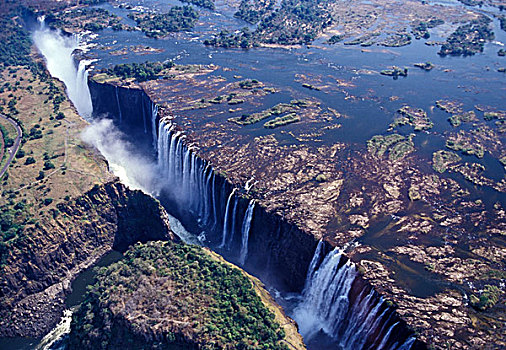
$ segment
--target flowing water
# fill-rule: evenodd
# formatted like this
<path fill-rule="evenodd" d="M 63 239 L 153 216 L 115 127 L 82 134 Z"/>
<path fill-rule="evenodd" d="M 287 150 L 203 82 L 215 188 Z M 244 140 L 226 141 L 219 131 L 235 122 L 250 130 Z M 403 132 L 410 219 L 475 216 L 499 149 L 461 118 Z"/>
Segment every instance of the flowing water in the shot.
<path fill-rule="evenodd" d="M 248 206 L 245 214 L 241 232 L 242 237 L 241 242 L 241 247 L 239 260 L 239 264 L 243 267 L 247 259 L 248 251 L 248 243 L 252 219 L 255 205 L 255 201 L 251 200 Z"/>
<path fill-rule="evenodd" d="M 441 98 L 459 99 L 468 110 L 478 104 L 503 106 L 504 77 L 488 67 L 496 67 L 500 64 L 495 52 L 505 39 L 500 30 L 495 44 L 488 43 L 484 53 L 468 58 L 435 56 L 436 49 L 415 41 L 411 46 L 392 50 L 375 50 L 364 52 L 357 48 L 317 47 L 286 50 L 278 49 L 229 50 L 203 47 L 200 40 L 210 34 L 197 28 L 195 34 L 185 33 L 163 40 L 147 39 L 141 33 L 104 30 L 96 41 L 110 50 L 92 50 L 91 54 L 100 61 L 93 63 L 101 68 L 119 60 L 108 53 L 122 45 L 148 45 L 162 51 L 149 56 L 150 61 L 171 59 L 180 63 L 217 64 L 232 71 L 220 69 L 214 73 L 230 79 L 239 71 L 242 75 L 289 88 L 290 94 L 285 92 L 265 103 L 272 105 L 294 95 L 315 97 L 349 116 L 341 121 L 343 127 L 329 134 L 327 142 L 338 140 L 364 147 L 365 140 L 375 134 L 384 132 L 396 109 L 407 103 L 429 110 L 437 135 L 449 130 L 444 113 L 432 109 L 435 100 Z M 157 159 L 154 163 L 140 158 L 116 132 L 113 126 L 96 123 L 93 135 L 100 131 L 100 138 L 89 136 L 87 141 L 97 146 L 110 162 L 112 170 L 126 183 L 154 194 L 166 194 L 178 209 L 182 208 L 195 219 L 197 230 L 187 231 L 175 217 L 171 222 L 176 233 L 186 241 L 214 246 L 231 260 L 247 266 L 249 241 L 255 205 L 253 200 L 244 208 L 236 191 L 219 184 L 218 178 L 211 165 L 199 158 L 185 141 L 185 135 L 170 119 L 159 120 L 157 104 L 151 103 L 151 116 L 144 113 L 141 118 L 146 134 L 149 126 Z M 335 346 L 345 349 L 358 349 L 367 345 L 376 348 L 409 349 L 415 341 L 414 337 L 394 338 L 401 325 L 392 311 L 374 290 L 365 288 L 351 300 L 351 290 L 358 277 L 355 267 L 338 248 L 326 253 L 320 241 L 309 266 L 304 289 L 290 309 L 290 313 L 297 321 L 306 341 L 318 336 L 323 332 Z M 80 37 L 65 37 L 42 26 L 33 36 L 36 45 L 45 58 L 50 73 L 65 83 L 68 95 L 82 116 L 89 119 L 93 110 L 87 80 L 86 68 L 92 61 L 74 62 L 73 53 L 80 43 Z M 303 89 L 293 78 L 302 72 L 329 81 L 345 81 L 351 84 L 351 88 L 324 94 Z M 392 80 L 376 74 L 378 67 L 411 65 L 416 62 L 426 61 L 428 57 L 439 68 L 429 73 L 412 69 L 407 79 Z M 146 56 L 129 54 L 122 58 L 122 63 L 146 61 Z M 418 144 L 421 154 L 430 155 L 435 148 L 434 143 Z M 119 123 L 123 120 L 120 95 L 116 89 L 116 101 Z M 227 14 L 223 26 L 235 26 L 238 22 Z M 124 16 L 127 11 L 102 5 Z M 220 238 L 212 242 L 212 233 L 220 231 Z M 104 142 L 112 134 L 115 142 Z M 239 132 L 252 132 L 252 127 Z M 241 247 L 234 254 L 232 247 Z M 259 135 L 265 130 L 255 130 Z M 205 14 L 210 18 L 216 14 Z"/>
<path fill-rule="evenodd" d="M 67 37 L 47 28 L 41 21 L 41 27 L 35 31 L 32 37 L 35 44 L 38 49 L 45 58 L 47 68 L 52 76 L 57 78 L 64 82 L 67 90 L 67 94 L 74 104 L 80 115 L 88 119 L 90 118 L 93 110 L 91 101 L 90 92 L 87 86 L 88 73 L 85 67 L 93 61 L 83 60 L 76 65 L 73 55 L 76 49 L 82 48 L 80 37 L 76 35 Z"/>

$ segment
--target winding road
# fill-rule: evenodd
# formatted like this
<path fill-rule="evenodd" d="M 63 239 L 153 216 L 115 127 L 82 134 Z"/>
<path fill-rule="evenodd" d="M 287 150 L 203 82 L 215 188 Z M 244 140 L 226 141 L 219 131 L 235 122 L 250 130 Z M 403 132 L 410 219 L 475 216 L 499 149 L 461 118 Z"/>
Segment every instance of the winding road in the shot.
<path fill-rule="evenodd" d="M 17 135 L 13 145 L 8 151 L 10 153 L 6 163 L 2 168 L 0 171 L 0 178 L 2 178 L 5 173 L 12 162 L 12 161 L 20 146 L 21 139 L 22 137 L 22 130 L 18 123 L 14 120 L 4 115 L 0 114 L 0 118 L 1 118 L 7 121 L 12 124 L 15 128 L 17 132 Z M 5 147 L 5 142 L 4 145 Z"/>

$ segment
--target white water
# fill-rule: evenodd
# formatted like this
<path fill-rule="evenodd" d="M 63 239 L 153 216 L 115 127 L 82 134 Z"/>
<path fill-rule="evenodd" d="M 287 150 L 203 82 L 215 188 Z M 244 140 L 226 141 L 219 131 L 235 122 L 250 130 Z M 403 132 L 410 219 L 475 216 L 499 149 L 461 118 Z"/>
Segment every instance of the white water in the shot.
<path fill-rule="evenodd" d="M 168 214 L 169 221 L 171 230 L 184 242 L 188 244 L 200 245 L 200 240 L 197 238 L 192 234 L 186 230 L 186 229 L 180 221 L 174 217 L 172 215 Z"/>
<path fill-rule="evenodd" d="M 218 211 L 219 206 L 217 193 L 217 177 L 209 163 L 200 160 L 195 152 L 185 144 L 185 135 L 174 126 L 167 117 L 159 120 L 156 136 L 157 163 L 158 171 L 161 176 L 158 181 L 162 183 L 165 189 L 179 206 L 194 215 L 202 226 L 215 228 L 219 222 L 218 218 L 224 213 Z M 157 109 L 153 108 L 152 122 L 156 122 L 157 114 Z"/>
<path fill-rule="evenodd" d="M 297 321 L 301 333 L 306 339 L 310 339 L 318 332 L 322 330 L 331 337 L 335 337 L 339 326 L 346 316 L 348 311 L 349 303 L 348 296 L 351 285 L 356 276 L 355 266 L 348 260 L 343 266 L 337 267 L 341 259 L 342 252 L 336 248 L 326 255 L 320 266 L 315 270 L 317 261 L 320 260 L 322 247 L 317 247 L 317 251 L 310 265 L 313 270 L 308 271 L 308 276 L 305 287 L 302 294 L 303 300 L 299 306 L 295 309 L 293 317 Z M 319 242 L 319 246 L 324 244 Z"/>
<path fill-rule="evenodd" d="M 400 322 L 395 322 L 390 328 L 384 337 L 382 341 L 378 347 L 377 349 L 380 350 L 385 349 L 385 347 L 391 334 L 393 330 L 399 323 Z"/>
<path fill-rule="evenodd" d="M 36 46 L 45 59 L 47 68 L 52 76 L 64 82 L 67 90 L 67 94 L 81 116 L 87 119 L 91 118 L 93 108 L 89 89 L 87 83 L 88 74 L 86 70 L 86 65 L 92 61 L 81 61 L 77 67 L 73 56 L 73 52 L 80 47 L 80 38 L 76 35 L 69 37 L 65 37 L 59 32 L 51 30 L 45 26 L 42 20 L 40 28 L 33 33 L 32 37 Z"/>
<path fill-rule="evenodd" d="M 98 149 L 100 152 L 108 161 L 110 170 L 126 185 L 133 189 L 138 189 L 148 193 L 156 195 L 160 190 L 160 184 L 156 170 L 156 165 L 150 162 L 143 156 L 136 153 L 135 147 L 125 140 L 123 135 L 114 125 L 111 119 L 103 119 L 95 121 L 82 132 L 81 136 L 84 141 Z"/>
<path fill-rule="evenodd" d="M 152 103 L 151 118 L 152 122 L 153 144 L 158 153 L 158 161 L 156 165 L 145 161 L 144 157 L 138 156 L 115 128 L 110 120 L 101 120 L 93 123 L 83 134 L 83 139 L 97 148 L 108 160 L 111 170 L 126 184 L 133 188 L 138 188 L 150 193 L 158 193 L 162 184 L 156 174 L 163 174 L 166 180 L 163 184 L 172 189 L 178 200 L 197 216 L 204 219 L 204 224 L 216 226 L 218 222 L 218 204 L 216 176 L 210 165 L 197 159 L 197 155 L 184 144 L 184 134 L 176 131 L 168 121 L 160 121 L 157 135 L 156 125 L 158 114 L 158 107 Z M 348 261 L 339 267 L 341 252 L 337 249 L 322 257 L 322 247 L 320 242 L 310 267 L 302 296 L 303 300 L 294 311 L 294 317 L 298 322 L 302 334 L 308 339 L 321 330 L 334 338 L 341 334 L 341 345 L 346 349 L 361 349 L 370 333 L 375 331 L 386 313 L 386 309 L 376 318 L 382 307 L 381 302 L 374 305 L 372 292 L 365 296 L 360 296 L 354 306 L 349 305 L 349 292 L 356 273 L 354 265 Z M 48 69 L 52 76 L 57 77 L 65 83 L 68 95 L 82 117 L 90 118 L 92 111 L 91 99 L 87 84 L 86 62 L 81 62 L 77 68 L 71 55 L 79 44 L 79 37 L 64 37 L 58 33 L 42 27 L 33 36 L 34 42 L 46 59 Z M 252 217 L 255 203 L 251 201 L 245 213 L 241 230 L 241 246 L 239 262 L 243 266 L 248 256 L 248 243 Z M 398 323 L 389 326 L 390 314 L 373 343 L 379 344 L 379 348 L 386 347 Z M 235 222 L 238 200 L 233 205 L 231 235 L 227 231 L 227 223 L 224 224 L 223 244 L 229 236 L 229 247 L 235 231 Z M 191 242 L 191 236 L 173 217 L 171 222 L 183 240 Z M 414 342 L 414 338 L 410 338 L 399 348 L 408 350 Z M 122 119 L 119 97 L 117 93 L 116 102 Z M 206 236 L 202 234 L 199 238 L 202 242 Z M 230 209 L 230 201 L 226 208 Z M 343 322 L 346 318 L 350 322 Z"/>
<path fill-rule="evenodd" d="M 144 155 L 137 154 L 134 147 L 125 140 L 124 136 L 113 124 L 111 120 L 104 119 L 93 121 L 91 125 L 84 130 L 81 139 L 97 148 L 107 160 L 111 171 L 126 185 L 134 189 L 139 189 L 151 194 L 159 193 L 160 186 L 156 173 L 156 165 L 146 160 Z M 64 37 L 59 31 L 52 31 L 44 25 L 44 20 L 40 19 L 40 28 L 33 33 L 33 40 L 38 49 L 45 58 L 47 67 L 52 76 L 61 80 L 65 85 L 68 96 L 81 116 L 87 119 L 91 118 L 93 109 L 90 92 L 88 87 L 86 66 L 92 61 L 81 60 L 77 68 L 73 56 L 74 49 L 82 48 L 79 36 Z M 116 88 L 116 101 L 121 118 L 121 103 L 119 99 L 118 88 Z M 152 120 L 156 120 L 157 108 L 153 103 Z M 156 130 L 153 131 L 156 137 Z"/>
<path fill-rule="evenodd" d="M 220 248 L 224 248 L 227 240 L 228 235 L 228 231 L 229 221 L 228 219 L 230 215 L 230 204 L 233 199 L 235 200 L 234 194 L 236 190 L 236 188 L 234 188 L 231 192 L 228 198 L 225 211 L 224 221 L 223 230 L 222 241 L 219 247 Z M 234 206 L 235 208 L 235 203 Z"/>
<path fill-rule="evenodd" d="M 119 98 L 119 90 L 118 86 L 115 86 L 115 92 L 116 102 L 118 110 L 119 116 L 119 122 L 121 125 L 122 121 L 122 115 L 121 106 Z"/>
<path fill-rule="evenodd" d="M 251 200 L 246 210 L 241 231 L 242 235 L 242 240 L 239 261 L 240 265 L 244 265 L 247 258 L 248 252 L 248 244 L 249 236 L 254 209 L 255 205 L 255 201 Z"/>
<path fill-rule="evenodd" d="M 294 310 L 292 316 L 297 322 L 301 333 L 307 341 L 312 339 L 318 332 L 322 331 L 338 342 L 341 349 L 363 349 L 367 341 L 371 344 L 379 344 L 378 349 L 385 348 L 398 322 L 388 326 L 393 313 L 386 305 L 383 299 L 372 289 L 368 292 L 364 289 L 356 299 L 353 305 L 350 305 L 349 296 L 352 284 L 357 275 L 354 264 L 349 260 L 342 262 L 342 251 L 336 248 L 323 257 L 324 242 L 320 241 L 316 249 L 309 267 L 301 301 Z M 416 339 L 410 336 L 398 349 L 409 350 Z M 378 333 L 378 328 L 381 322 L 384 323 Z"/>
<path fill-rule="evenodd" d="M 72 310 L 65 310 L 62 317 L 60 321 L 55 328 L 50 331 L 41 341 L 34 350 L 47 350 L 51 349 L 52 345 L 57 341 L 70 332 L 70 328 L 72 317 Z"/>
<path fill-rule="evenodd" d="M 151 108 L 152 116 L 151 120 L 153 143 L 153 147 L 156 151 L 157 147 L 157 138 L 158 140 L 156 129 L 157 131 L 156 125 L 156 121 L 158 114 L 158 107 L 156 104 L 152 103 Z"/>
<path fill-rule="evenodd" d="M 387 346 L 394 328 L 390 322 L 393 313 L 373 290 L 363 290 L 352 305 L 349 299 L 350 290 L 357 275 L 355 265 L 343 256 L 341 250 L 335 249 L 324 256 L 324 242 L 319 242 L 308 270 L 305 286 L 301 296 L 301 301 L 294 310 L 292 317 L 297 321 L 300 331 L 307 341 L 321 330 L 336 341 L 342 349 L 362 349 L 365 345 L 376 344 Z M 248 255 L 248 244 L 255 203 L 252 199 L 243 215 L 241 229 L 236 231 L 235 226 L 239 200 L 235 196 L 235 189 L 227 195 L 223 186 L 218 189 L 217 177 L 210 165 L 198 160 L 197 156 L 185 145 L 184 135 L 173 126 L 169 120 L 163 119 L 159 122 L 157 146 L 158 154 L 158 166 L 170 189 L 176 197 L 176 201 L 195 213 L 204 227 L 216 226 L 220 215 L 224 215 L 221 231 L 220 248 L 229 250 L 236 235 L 240 233 L 240 250 L 238 260 L 239 265 L 244 266 Z M 227 198 L 224 213 L 220 212 L 220 198 Z M 409 349 L 414 341 L 410 338 L 399 347 Z M 206 239 L 205 230 L 198 239 L 202 241 Z"/>

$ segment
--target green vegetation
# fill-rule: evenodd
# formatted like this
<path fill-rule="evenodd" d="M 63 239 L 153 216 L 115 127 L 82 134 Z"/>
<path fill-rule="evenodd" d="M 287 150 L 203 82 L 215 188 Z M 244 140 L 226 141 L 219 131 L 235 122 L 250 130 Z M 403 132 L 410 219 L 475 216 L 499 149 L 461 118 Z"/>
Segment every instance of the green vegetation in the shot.
<path fill-rule="evenodd" d="M 70 28 L 76 30 L 82 29 L 95 32 L 109 27 L 122 29 L 121 18 L 101 8 L 78 8 L 68 11 L 54 12 L 47 15 L 46 20 L 50 27 L 55 28 L 68 29 Z"/>
<path fill-rule="evenodd" d="M 284 44 L 286 45 L 310 43 L 326 28 L 333 24 L 333 20 L 330 11 L 328 0 L 286 0 L 281 2 L 281 7 L 269 15 L 264 16 L 258 26 L 257 30 L 263 42 L 277 44 Z"/>
<path fill-rule="evenodd" d="M 379 45 L 389 47 L 400 47 L 408 45 L 411 43 L 411 36 L 407 34 L 403 33 L 397 33 L 392 35 L 391 35 L 379 43 Z M 364 46 L 363 43 L 362 46 Z"/>
<path fill-rule="evenodd" d="M 228 121 L 235 123 L 242 126 L 247 125 L 253 124 L 273 116 L 279 116 L 285 113 L 293 114 L 302 108 L 310 107 L 310 102 L 306 100 L 293 100 L 288 104 L 284 103 L 280 103 L 266 110 L 248 115 L 250 114 L 243 114 L 242 116 L 238 117 L 229 118 Z M 272 124 L 267 123 L 263 125 L 268 128 L 284 125 L 285 122 L 292 123 L 298 121 L 296 116 L 291 116 L 283 121 L 279 118 L 276 123 Z"/>
<path fill-rule="evenodd" d="M 163 70 L 170 69 L 175 65 L 173 62 L 169 61 L 164 63 L 160 62 L 130 63 L 132 64 L 120 64 L 116 65 L 112 68 L 102 70 L 101 72 L 105 73 L 111 76 L 119 77 L 125 79 L 129 78 L 133 78 L 140 82 L 159 78 Z"/>
<path fill-rule="evenodd" d="M 263 87 L 263 84 L 257 80 L 255 79 L 246 79 L 238 82 L 240 88 L 245 89 L 253 89 Z"/>
<path fill-rule="evenodd" d="M 412 139 L 414 135 L 410 135 L 409 139 L 405 141 L 402 141 L 397 143 L 390 149 L 389 154 L 389 159 L 392 160 L 396 160 L 404 158 L 407 155 L 413 152 L 415 148 Z"/>
<path fill-rule="evenodd" d="M 327 40 L 327 44 L 332 45 L 342 41 L 344 38 L 344 36 L 342 35 L 333 35 Z"/>
<path fill-rule="evenodd" d="M 449 120 L 452 125 L 452 126 L 456 127 L 460 126 L 462 122 L 478 121 L 477 120 L 476 115 L 474 111 L 470 111 L 466 112 L 452 115 L 448 120 Z"/>
<path fill-rule="evenodd" d="M 310 90 L 313 90 L 320 91 L 320 88 L 317 87 L 311 84 L 305 83 L 304 84 L 303 82 L 302 87 L 306 88 Z"/>
<path fill-rule="evenodd" d="M 390 134 L 385 136 L 381 135 L 374 135 L 371 139 L 367 141 L 367 146 L 368 152 L 377 156 L 382 157 L 387 151 L 389 147 L 396 143 L 405 139 L 404 136 L 397 134 Z"/>
<path fill-rule="evenodd" d="M 451 55 L 457 56 L 462 55 L 466 56 L 475 54 L 483 51 L 484 43 L 493 39 L 494 35 L 493 31 L 490 29 L 489 24 L 491 21 L 487 16 L 481 16 L 479 20 L 474 20 L 467 24 L 458 27 L 455 32 L 451 34 L 441 48 L 438 54 L 442 56 Z"/>
<path fill-rule="evenodd" d="M 4 146 L 8 148 L 8 147 L 12 147 L 14 144 L 14 139 L 10 136 L 12 136 L 8 131 L 6 127 L 1 124 L 0 125 L 0 131 L 1 135 L 3 138 L 4 142 Z"/>
<path fill-rule="evenodd" d="M 85 349 L 119 349 L 126 344 L 139 349 L 166 348 L 170 346 L 194 345 L 201 349 L 289 349 L 281 342 L 286 335 L 275 320 L 275 316 L 263 303 L 255 291 L 250 280 L 238 269 L 219 261 L 200 247 L 170 242 L 151 242 L 146 244 L 137 244 L 129 249 L 122 260 L 98 271 L 96 284 L 89 288 L 85 301 L 73 316 L 70 338 L 70 347 Z"/>
<path fill-rule="evenodd" d="M 17 241 L 23 237 L 23 232 L 25 225 L 30 224 L 34 222 L 25 210 L 26 204 L 26 200 L 24 199 L 19 202 L 15 202 L 18 193 L 10 190 L 4 190 L 1 196 L 8 198 L 8 202 L 6 205 L 0 206 L 0 267 L 5 263 L 7 252 L 15 245 Z"/>
<path fill-rule="evenodd" d="M 438 172 L 440 173 L 444 173 L 449 167 L 449 166 L 454 164 L 460 161 L 461 159 L 462 158 L 455 153 L 449 151 L 441 150 L 433 153 L 433 169 Z"/>
<path fill-rule="evenodd" d="M 400 76 L 406 77 L 407 75 L 408 69 L 406 68 L 402 68 L 395 66 L 394 66 L 390 69 L 380 71 L 381 76 L 382 75 L 391 76 L 395 79 L 396 79 Z"/>
<path fill-rule="evenodd" d="M 415 131 L 429 130 L 433 127 L 433 123 L 428 117 L 426 112 L 422 109 L 409 106 L 403 106 L 396 112 L 401 115 L 393 120 L 395 121 L 389 125 L 389 130 L 392 130 L 398 126 L 407 125 L 411 125 Z"/>
<path fill-rule="evenodd" d="M 209 10 L 214 10 L 215 8 L 214 0 L 183 0 L 182 2 L 188 3 L 204 8 L 211 9 Z"/>
<path fill-rule="evenodd" d="M 374 38 L 379 36 L 381 34 L 377 33 L 370 33 L 372 34 L 367 34 L 359 37 L 353 40 L 345 42 L 344 45 L 353 45 L 370 46 L 373 44 L 373 40 Z"/>
<path fill-rule="evenodd" d="M 251 24 L 257 24 L 260 20 L 267 12 L 272 10 L 275 4 L 275 0 L 242 0 L 237 11 L 234 16 L 243 20 Z"/>
<path fill-rule="evenodd" d="M 455 114 L 459 113 L 463 113 L 462 104 L 462 103 L 454 101 L 446 100 L 437 100 L 436 103 L 436 107 L 448 113 Z"/>
<path fill-rule="evenodd" d="M 148 37 L 159 38 L 166 36 L 171 32 L 188 31 L 193 28 L 199 16 L 197 11 L 190 6 L 175 6 L 170 9 L 168 13 L 162 14 L 147 13 L 137 14 L 129 14 L 129 17 L 135 21 L 141 29 Z"/>
<path fill-rule="evenodd" d="M 2 29 L 0 32 L 0 71 L 4 68 L 10 66 L 19 66 L 17 65 L 29 66 L 33 64 L 30 57 L 31 47 L 31 41 L 29 33 L 24 27 L 18 16 L 21 15 L 22 10 L 16 10 L 7 15 L 7 13 L 0 15 L 0 25 Z"/>
<path fill-rule="evenodd" d="M 472 141 L 465 137 L 463 130 L 455 136 L 450 137 L 446 142 L 446 147 L 455 151 L 460 151 L 466 155 L 474 155 L 479 158 L 483 158 L 484 156 L 485 150 L 481 144 Z"/>
<path fill-rule="evenodd" d="M 297 115 L 296 113 L 290 113 L 286 115 L 285 116 L 277 117 L 263 124 L 265 128 L 269 128 L 271 129 L 286 125 L 300 121 L 300 119 Z"/>
<path fill-rule="evenodd" d="M 245 28 L 240 33 L 231 33 L 224 31 L 216 35 L 211 39 L 204 42 L 205 44 L 223 47 L 239 47 L 248 48 L 257 46 L 261 44 L 275 44 L 286 45 L 309 44 L 326 28 L 333 24 L 333 19 L 330 13 L 329 0 L 288 0 L 282 1 L 279 8 L 274 10 L 274 1 L 250 0 L 242 0 L 236 16 L 250 23 L 259 23 L 253 33 Z"/>
<path fill-rule="evenodd" d="M 427 29 L 433 28 L 437 27 L 436 26 L 444 24 L 443 20 L 433 18 L 426 22 L 424 21 L 415 22 L 412 27 L 412 32 L 417 40 L 421 38 L 428 39 L 430 38 L 430 34 Z"/>
<path fill-rule="evenodd" d="M 405 136 L 397 134 L 390 134 L 388 135 L 374 135 L 371 139 L 367 141 L 367 146 L 368 152 L 380 158 L 388 151 L 390 160 L 397 160 L 403 158 L 410 153 L 414 151 L 414 144 L 412 140 L 415 134 L 411 134 L 407 140 Z"/>
<path fill-rule="evenodd" d="M 232 47 L 249 48 L 258 46 L 256 39 L 252 32 L 245 26 L 241 31 L 235 33 L 231 33 L 223 29 L 218 35 L 214 35 L 211 39 L 204 40 L 204 44 L 218 47 L 222 47 L 227 48 Z"/>
<path fill-rule="evenodd" d="M 429 62 L 424 62 L 426 63 L 415 63 L 414 66 L 417 67 L 418 67 L 426 71 L 428 71 L 432 70 L 435 66 L 433 63 Z"/>
<path fill-rule="evenodd" d="M 470 305 L 474 308 L 480 311 L 484 311 L 492 307 L 498 302 L 502 292 L 497 286 L 485 285 L 485 287 L 478 297 L 473 294 L 470 297 Z"/>

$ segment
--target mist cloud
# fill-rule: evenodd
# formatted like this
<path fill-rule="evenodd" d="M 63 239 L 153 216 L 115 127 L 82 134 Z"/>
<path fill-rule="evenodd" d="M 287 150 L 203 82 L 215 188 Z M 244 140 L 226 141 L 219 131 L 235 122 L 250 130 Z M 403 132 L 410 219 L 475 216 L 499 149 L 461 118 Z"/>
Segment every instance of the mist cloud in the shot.
<path fill-rule="evenodd" d="M 141 155 L 136 152 L 134 146 L 124 139 L 124 134 L 119 131 L 110 119 L 101 119 L 92 122 L 81 134 L 82 140 L 98 149 L 109 163 L 110 169 L 124 184 L 134 189 L 138 189 L 151 194 L 156 195 L 161 191 L 161 183 L 157 177 L 157 167 L 155 163 L 151 162 Z"/>

